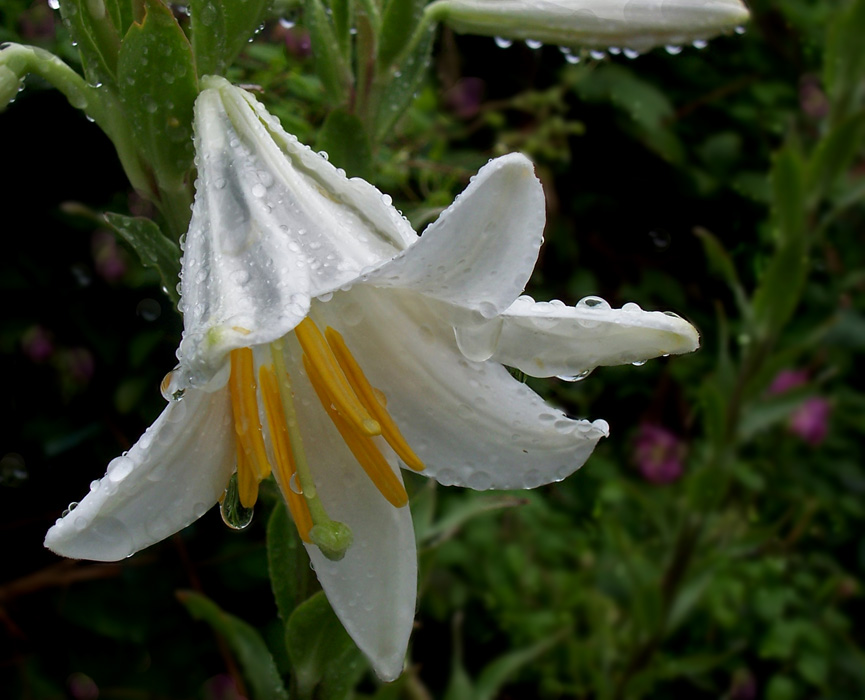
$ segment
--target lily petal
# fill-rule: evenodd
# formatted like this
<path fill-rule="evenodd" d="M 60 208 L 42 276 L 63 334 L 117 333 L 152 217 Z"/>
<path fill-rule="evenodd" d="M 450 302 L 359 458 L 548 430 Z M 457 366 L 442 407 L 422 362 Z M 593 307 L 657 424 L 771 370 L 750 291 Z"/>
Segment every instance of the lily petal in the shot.
<path fill-rule="evenodd" d="M 355 460 L 320 404 L 299 361 L 300 349 L 292 338 L 288 343 L 289 373 L 294 379 L 293 388 L 298 405 L 309 407 L 297 415 L 303 439 L 303 445 L 309 456 L 317 492 L 329 516 L 349 526 L 353 535 L 353 543 L 341 561 L 329 561 L 314 544 L 306 546 L 318 578 L 334 611 L 351 637 L 370 661 L 376 674 L 384 681 L 394 680 L 401 673 L 413 622 L 417 592 L 417 551 L 409 507 L 396 508 L 386 501 Z M 380 440 L 380 448 L 402 481 L 395 456 L 384 442 Z"/>
<path fill-rule="evenodd" d="M 707 39 L 724 31 L 729 31 L 748 20 L 749 14 L 741 0 L 438 0 L 427 7 L 427 14 L 432 18 L 446 23 L 456 31 L 515 39 L 534 40 L 557 45 L 604 49 L 618 47 L 642 51 L 661 45 L 676 45 Z"/>
<path fill-rule="evenodd" d="M 464 486 L 478 490 L 531 488 L 567 477 L 584 463 L 600 439 L 608 434 L 607 422 L 574 420 L 549 405 L 496 362 L 474 362 L 465 358 L 457 346 L 446 308 L 407 290 L 384 290 L 357 284 L 349 294 L 335 296 L 331 302 L 316 307 L 316 313 L 340 331 L 373 385 L 382 390 L 388 399 L 388 409 L 413 449 L 427 467 L 422 473 L 435 478 L 442 484 Z"/>
<path fill-rule="evenodd" d="M 533 163 L 522 154 L 514 153 L 490 161 L 472 179 L 469 185 L 410 248 L 365 278 L 375 286 L 408 288 L 447 303 L 478 312 L 485 318 L 493 317 L 509 306 L 524 289 L 534 267 L 543 238 L 545 218 L 545 199 L 541 184 L 535 175 Z"/>
<path fill-rule="evenodd" d="M 692 325 L 674 314 L 642 310 L 637 304 L 627 304 L 621 309 L 611 309 L 608 303 L 598 297 L 587 297 L 573 308 L 560 303 L 534 302 L 529 296 L 519 298 L 502 316 L 503 325 L 492 359 L 536 377 L 577 376 L 596 367 L 641 362 L 658 356 L 691 352 L 699 347 L 699 335 Z"/>
<path fill-rule="evenodd" d="M 49 530 L 44 545 L 62 556 L 100 561 L 117 561 L 167 537 L 185 527 L 200 517 L 219 499 L 234 468 L 233 431 L 230 424 L 231 410 L 227 391 L 208 393 L 189 389 L 181 401 L 171 402 L 153 424 L 130 450 L 110 463 L 106 475 L 92 486 L 89 494 L 72 510 Z"/>
<path fill-rule="evenodd" d="M 308 313 L 310 297 L 327 293 L 353 281 L 364 270 L 393 257 L 417 238 L 409 223 L 392 207 L 379 190 L 360 179 L 351 179 L 284 130 L 251 95 L 220 78 L 208 77 L 195 105 L 195 134 L 198 172 L 197 189 L 190 227 L 184 245 L 181 304 L 185 325 L 181 349 L 184 377 L 179 378 L 179 386 L 202 386 L 214 376 L 229 350 L 271 342 L 288 332 Z"/>

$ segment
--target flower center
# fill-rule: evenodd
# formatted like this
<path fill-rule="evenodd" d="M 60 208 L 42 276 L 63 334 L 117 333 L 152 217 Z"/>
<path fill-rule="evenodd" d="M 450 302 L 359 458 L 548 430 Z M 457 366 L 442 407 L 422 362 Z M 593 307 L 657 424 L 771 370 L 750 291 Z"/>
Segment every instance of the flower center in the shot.
<path fill-rule="evenodd" d="M 259 395 L 267 422 L 275 471 L 290 512 L 303 541 L 316 544 L 328 558 L 341 559 L 352 542 L 351 531 L 343 524 L 333 520 L 328 516 L 319 498 L 300 435 L 291 378 L 286 368 L 284 340 L 278 340 L 270 344 L 271 364 L 260 364 L 256 383 L 253 353 L 250 348 L 239 348 L 230 353 L 231 371 L 229 387 L 237 439 L 237 486 L 241 505 L 250 509 L 257 500 L 259 483 L 272 472 L 259 415 Z M 387 409 L 385 396 L 370 383 L 339 332 L 328 326 L 323 334 L 311 319 L 305 318 L 294 330 L 302 351 L 302 361 L 308 378 L 324 409 L 354 457 L 384 498 L 396 508 L 406 506 L 409 495 L 380 450 L 375 437 L 381 436 L 407 467 L 420 472 L 425 467 L 408 444 Z"/>

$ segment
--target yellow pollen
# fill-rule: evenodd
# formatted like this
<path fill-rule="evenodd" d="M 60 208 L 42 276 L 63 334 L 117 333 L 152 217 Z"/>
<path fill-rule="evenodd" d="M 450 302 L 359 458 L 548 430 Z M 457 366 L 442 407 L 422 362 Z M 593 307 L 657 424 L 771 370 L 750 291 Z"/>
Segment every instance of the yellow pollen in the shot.
<path fill-rule="evenodd" d="M 344 374 L 361 403 L 381 426 L 382 435 L 406 466 L 415 471 L 422 471 L 425 466 L 408 444 L 386 408 L 387 402 L 383 393 L 370 384 L 362 369 L 349 350 L 342 335 L 330 326 L 325 331 L 325 337 Z"/>
<path fill-rule="evenodd" d="M 237 445 L 237 455 L 238 485 L 241 503 L 245 507 L 251 507 L 257 499 L 258 484 L 270 474 L 271 469 L 265 449 L 258 409 L 252 352 L 250 348 L 240 348 L 230 352 L 231 373 L 229 380 L 229 390 L 233 413 Z"/>
<path fill-rule="evenodd" d="M 311 383 L 321 403 L 355 458 L 387 501 L 396 507 L 407 505 L 408 497 L 404 487 L 370 437 L 361 433 L 333 407 L 333 399 L 324 380 L 311 360 L 304 355 L 303 363 Z"/>
<path fill-rule="evenodd" d="M 326 393 L 344 418 L 362 434 L 368 436 L 378 435 L 382 433 L 382 428 L 357 397 L 326 340 L 312 320 L 307 317 L 296 326 L 295 333 L 304 353 L 326 389 Z"/>
<path fill-rule="evenodd" d="M 276 461 L 276 467 L 284 492 L 285 499 L 300 536 L 304 542 L 310 543 L 309 531 L 313 526 L 313 521 L 306 498 L 292 490 L 292 483 L 297 480 L 297 472 L 287 428 L 287 422 L 280 397 L 278 380 L 274 368 L 262 365 L 259 370 L 259 381 Z"/>

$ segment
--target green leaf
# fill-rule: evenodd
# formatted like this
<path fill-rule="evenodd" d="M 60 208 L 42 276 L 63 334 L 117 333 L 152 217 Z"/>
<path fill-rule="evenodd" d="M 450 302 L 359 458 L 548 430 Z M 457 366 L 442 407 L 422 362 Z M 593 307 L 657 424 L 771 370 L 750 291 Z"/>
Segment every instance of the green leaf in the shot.
<path fill-rule="evenodd" d="M 254 628 L 242 620 L 224 611 L 215 603 L 203 595 L 192 591 L 178 591 L 177 597 L 193 618 L 207 622 L 226 642 L 240 665 L 247 683 L 247 689 L 254 700 L 288 700 L 288 695 L 271 654 L 262 638 Z"/>
<path fill-rule="evenodd" d="M 433 546 L 437 545 L 453 536 L 464 524 L 478 516 L 495 510 L 520 506 L 528 502 L 526 498 L 505 494 L 488 495 L 484 494 L 466 494 L 467 497 L 461 500 L 458 505 L 425 531 L 423 546 Z"/>
<path fill-rule="evenodd" d="M 297 607 L 289 619 L 286 629 L 286 645 L 300 697 L 321 700 L 343 700 L 348 697 L 365 669 L 364 658 L 333 612 L 323 592 L 319 592 Z"/>
<path fill-rule="evenodd" d="M 190 32 L 198 76 L 213 74 L 222 76 L 250 39 L 263 22 L 271 0 L 248 0 L 241 2 L 234 0 L 190 0 Z"/>
<path fill-rule="evenodd" d="M 267 525 L 267 552 L 270 581 L 279 614 L 283 621 L 287 622 L 294 610 L 300 602 L 307 598 L 311 571 L 308 564 L 308 556 L 300 541 L 288 510 L 280 496 L 275 504 Z"/>
<path fill-rule="evenodd" d="M 169 8 L 159 0 L 145 0 L 146 14 L 142 24 L 133 24 L 123 41 L 118 62 L 118 75 L 120 99 L 130 124 L 136 148 L 152 171 L 158 193 L 158 203 L 173 229 L 172 234 L 179 235 L 188 224 L 191 189 L 188 174 L 193 165 L 193 146 L 192 135 L 193 107 L 198 91 L 191 47 Z"/>
<path fill-rule="evenodd" d="M 804 165 L 797 148 L 789 144 L 775 156 L 771 173 L 773 212 L 776 234 L 775 250 L 759 281 L 753 300 L 754 320 L 758 334 L 764 337 L 770 337 L 779 331 L 787 322 L 798 304 L 808 271 L 804 182 Z"/>
<path fill-rule="evenodd" d="M 421 19 L 427 0 L 390 0 L 384 10 L 379 38 L 379 46 L 377 58 L 379 69 L 387 68 L 398 61 L 399 56 L 405 49 Z"/>
<path fill-rule="evenodd" d="M 378 143 L 385 138 L 397 120 L 404 112 L 414 97 L 426 76 L 428 67 L 430 63 L 433 40 L 435 35 L 433 26 L 427 26 L 412 50 L 407 52 L 396 65 L 380 66 L 376 73 L 375 82 L 381 92 L 377 105 L 374 140 Z"/>
<path fill-rule="evenodd" d="M 813 207 L 830 191 L 835 182 L 849 167 L 858 154 L 865 134 L 865 112 L 860 111 L 842 121 L 820 140 L 808 164 L 808 184 L 809 204 Z"/>
<path fill-rule="evenodd" d="M 150 219 L 138 217 L 130 217 L 110 212 L 103 215 L 108 225 L 126 241 L 136 253 L 144 266 L 156 269 L 161 279 L 163 290 L 177 307 L 179 300 L 177 285 L 179 281 L 181 252 L 177 244 L 164 235 L 157 224 Z"/>
<path fill-rule="evenodd" d="M 865 33 L 865 0 L 853 0 L 845 10 L 837 13 L 829 28 L 824 59 L 824 80 L 830 100 L 833 122 L 840 123 L 859 106 L 865 87 L 862 76 L 865 71 L 865 44 L 861 41 Z"/>
<path fill-rule="evenodd" d="M 121 34 L 112 20 L 112 14 L 107 11 L 105 3 L 101 0 L 63 0 L 60 5 L 61 15 L 77 45 L 86 77 L 91 84 L 103 84 L 109 88 L 114 88 L 117 82 L 117 71 L 118 55 L 121 45 Z"/>
<path fill-rule="evenodd" d="M 315 64 L 316 72 L 320 78 L 332 105 L 339 106 L 347 103 L 350 89 L 353 81 L 351 71 L 340 49 L 340 43 L 321 0 L 306 0 L 304 16 L 309 30 Z"/>
<path fill-rule="evenodd" d="M 369 180 L 373 174 L 372 151 L 364 126 L 359 118 L 342 109 L 336 109 L 329 114 L 318 136 L 317 150 L 324 151 L 328 154 L 330 162 L 346 171 L 348 177 L 359 177 Z"/>
<path fill-rule="evenodd" d="M 499 696 L 499 692 L 503 687 L 520 669 L 534 661 L 562 640 L 569 631 L 563 629 L 560 633 L 551 635 L 528 647 L 515 650 L 503 655 L 486 666 L 481 672 L 476 681 L 476 693 L 472 700 L 492 700 Z"/>
<path fill-rule="evenodd" d="M 702 243 L 711 269 L 726 282 L 733 294 L 740 312 L 744 315 L 750 314 L 750 306 L 734 265 L 731 259 L 721 243 L 711 232 L 699 226 L 694 232 Z"/>

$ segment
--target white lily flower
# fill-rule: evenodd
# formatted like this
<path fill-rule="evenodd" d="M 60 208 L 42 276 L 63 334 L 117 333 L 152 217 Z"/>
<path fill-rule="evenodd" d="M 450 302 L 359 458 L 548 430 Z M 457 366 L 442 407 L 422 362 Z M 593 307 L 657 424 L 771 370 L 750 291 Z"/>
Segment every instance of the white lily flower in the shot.
<path fill-rule="evenodd" d="M 601 49 L 617 47 L 640 51 L 663 45 L 678 45 L 705 40 L 743 24 L 750 15 L 741 0 L 438 0 L 427 7 L 426 13 L 434 20 L 444 22 L 459 32 L 495 36 L 511 39 L 533 40 L 555 45 Z"/>
<path fill-rule="evenodd" d="M 528 159 L 517 153 L 491 161 L 421 238 L 378 190 L 360 179 L 351 179 L 288 134 L 251 95 L 220 78 L 209 78 L 196 104 L 197 193 L 182 264 L 182 307 L 185 327 L 178 368 L 163 387 L 170 404 L 130 451 L 114 461 L 80 504 L 48 530 L 45 545 L 62 556 L 117 561 L 164 538 L 202 516 L 235 482 L 242 509 L 254 505 L 259 484 L 272 470 L 333 609 L 382 680 L 394 679 L 401 672 L 415 609 L 417 576 L 416 545 L 400 466 L 448 483 L 476 489 L 522 489 L 562 479 L 580 467 L 608 430 L 607 422 L 576 420 L 550 406 L 506 370 L 506 364 L 536 376 L 577 375 L 598 365 L 641 361 L 654 356 L 692 351 L 699 345 L 696 330 L 681 318 L 631 307 L 616 311 L 595 297 L 571 307 L 518 297 L 531 274 L 541 242 L 545 216 L 543 191 Z"/>

